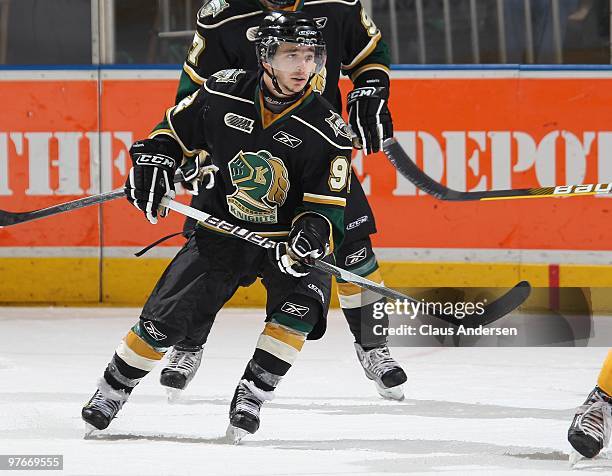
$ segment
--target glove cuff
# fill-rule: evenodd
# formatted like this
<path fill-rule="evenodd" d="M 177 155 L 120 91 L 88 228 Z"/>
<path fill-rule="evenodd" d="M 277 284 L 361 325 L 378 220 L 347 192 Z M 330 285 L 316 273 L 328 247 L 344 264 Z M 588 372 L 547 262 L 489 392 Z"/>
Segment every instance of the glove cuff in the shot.
<path fill-rule="evenodd" d="M 322 244 L 324 249 L 324 257 L 331 253 L 332 228 L 328 219 L 324 216 L 315 212 L 307 211 L 294 218 L 289 238 L 294 237 L 301 229 L 307 236 L 312 236 Z"/>
<path fill-rule="evenodd" d="M 379 69 L 372 69 L 362 72 L 353 82 L 354 88 L 367 87 L 383 87 L 390 88 L 390 80 L 389 76 L 386 72 Z"/>
<path fill-rule="evenodd" d="M 177 168 L 181 161 L 183 154 L 179 144 L 169 137 L 163 135 L 159 135 L 152 139 L 145 139 L 134 143 L 130 149 L 130 156 L 134 164 L 136 160 L 135 157 L 142 154 L 161 155 L 171 158 L 174 162 L 174 166 L 164 167 L 172 170 L 173 171 Z M 163 167 L 164 164 L 159 165 Z"/>

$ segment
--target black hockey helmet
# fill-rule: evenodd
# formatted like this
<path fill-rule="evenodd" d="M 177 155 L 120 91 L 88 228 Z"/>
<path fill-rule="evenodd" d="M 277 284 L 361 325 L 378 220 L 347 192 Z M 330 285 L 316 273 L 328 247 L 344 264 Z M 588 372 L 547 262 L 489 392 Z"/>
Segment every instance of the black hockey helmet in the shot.
<path fill-rule="evenodd" d="M 259 26 L 256 37 L 256 46 L 258 61 L 261 68 L 263 63 L 270 63 L 274 69 L 283 69 L 281 65 L 275 63 L 275 55 L 281 43 L 292 43 L 297 48 L 304 48 L 312 51 L 314 68 L 311 72 L 311 77 L 319 73 L 325 65 L 326 57 L 326 47 L 322 34 L 313 18 L 302 12 L 273 11 L 268 13 Z"/>

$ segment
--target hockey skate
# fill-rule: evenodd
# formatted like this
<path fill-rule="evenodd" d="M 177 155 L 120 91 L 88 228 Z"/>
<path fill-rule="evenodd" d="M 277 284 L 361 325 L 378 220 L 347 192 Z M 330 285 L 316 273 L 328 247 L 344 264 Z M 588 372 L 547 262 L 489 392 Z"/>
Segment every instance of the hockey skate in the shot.
<path fill-rule="evenodd" d="M 404 397 L 402 386 L 407 380 L 406 374 L 396 361 L 391 357 L 387 346 L 377 347 L 368 351 L 364 350 L 361 345 L 355 342 L 355 347 L 358 358 L 368 379 L 373 381 L 379 394 L 385 399 L 401 401 Z"/>
<path fill-rule="evenodd" d="M 86 437 L 90 435 L 97 430 L 105 430 L 127 400 L 129 395 L 125 391 L 112 388 L 104 379 L 101 379 L 97 389 L 90 400 L 82 409 L 81 415 L 86 425 Z"/>
<path fill-rule="evenodd" d="M 201 347 L 194 347 L 190 348 L 186 347 L 174 347 L 169 354 L 169 363 L 161 370 L 160 382 L 162 386 L 166 387 L 166 390 L 169 403 L 173 403 L 180 400 L 183 392 L 194 377 L 201 363 L 203 351 Z"/>
<path fill-rule="evenodd" d="M 255 433 L 258 429 L 260 424 L 260 420 L 259 415 L 262 404 L 267 400 L 272 400 L 273 396 L 273 391 L 264 391 L 255 386 L 252 382 L 242 379 L 238 384 L 231 402 L 229 415 L 230 421 L 226 434 L 229 441 L 234 444 L 239 444 L 244 436 Z"/>
<path fill-rule="evenodd" d="M 596 386 L 586 399 L 585 403 L 578 408 L 568 432 L 568 440 L 575 451 L 570 454 L 570 464 L 573 466 L 583 458 L 593 458 L 599 454 L 602 449 L 608 445 L 612 428 L 612 397 Z"/>

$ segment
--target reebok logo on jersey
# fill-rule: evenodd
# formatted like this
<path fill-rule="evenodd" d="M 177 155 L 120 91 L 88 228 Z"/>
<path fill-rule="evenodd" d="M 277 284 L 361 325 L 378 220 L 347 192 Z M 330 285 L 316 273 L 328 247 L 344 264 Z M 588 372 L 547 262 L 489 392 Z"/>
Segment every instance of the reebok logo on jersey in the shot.
<path fill-rule="evenodd" d="M 154 339 L 158 341 L 160 341 L 166 338 L 167 338 L 167 336 L 160 332 L 154 325 L 151 321 L 145 321 L 144 323 L 144 327 L 148 334 Z"/>
<path fill-rule="evenodd" d="M 136 160 L 136 164 L 141 165 L 161 166 L 169 168 L 174 169 L 176 164 L 175 160 L 167 156 L 161 155 L 142 154 L 138 154 Z"/>
<path fill-rule="evenodd" d="M 253 131 L 254 120 L 244 117 L 234 113 L 227 113 L 224 117 L 224 121 L 226 125 L 232 128 L 245 132 L 249 134 Z"/>
<path fill-rule="evenodd" d="M 308 286 L 308 288 L 314 291 L 318 294 L 322 301 L 322 303 L 325 303 L 325 298 L 323 292 L 315 285 L 311 283 L 309 283 Z"/>
<path fill-rule="evenodd" d="M 365 259 L 367 255 L 366 249 L 364 246 L 363 248 L 351 254 L 346 257 L 345 262 L 346 266 L 351 266 Z"/>
<path fill-rule="evenodd" d="M 303 317 L 307 314 L 310 309 L 308 307 L 299 305 L 290 302 L 286 302 L 281 306 L 281 311 L 285 312 L 292 315 L 299 317 Z"/>
<path fill-rule="evenodd" d="M 346 230 L 350 230 L 356 228 L 369 220 L 367 215 L 361 217 L 354 221 L 350 223 L 346 226 Z"/>
<path fill-rule="evenodd" d="M 288 133 L 283 131 L 278 131 L 272 138 L 276 140 L 289 147 L 294 148 L 298 147 L 302 142 L 302 140 Z"/>
<path fill-rule="evenodd" d="M 348 126 L 340 115 L 330 110 L 331 114 L 332 115 L 324 120 L 329 124 L 337 138 L 340 135 L 348 139 L 351 139 L 351 135 Z"/>
<path fill-rule="evenodd" d="M 320 30 L 324 28 L 325 28 L 328 18 L 326 17 L 320 17 L 318 18 L 314 18 L 315 23 L 318 29 Z"/>

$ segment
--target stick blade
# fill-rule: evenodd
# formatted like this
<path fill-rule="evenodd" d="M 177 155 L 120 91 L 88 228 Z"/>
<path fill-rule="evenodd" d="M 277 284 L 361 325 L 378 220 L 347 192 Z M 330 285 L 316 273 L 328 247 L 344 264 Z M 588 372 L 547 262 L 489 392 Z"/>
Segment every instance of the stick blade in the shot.
<path fill-rule="evenodd" d="M 0 228 L 13 225 L 21 222 L 19 219 L 20 214 L 18 213 L 14 213 L 2 210 L 0 210 Z"/>
<path fill-rule="evenodd" d="M 484 315 L 465 320 L 464 325 L 471 326 L 488 325 L 509 314 L 523 304 L 529 296 L 531 292 L 531 284 L 527 281 L 521 281 L 499 298 L 484 307 Z"/>

